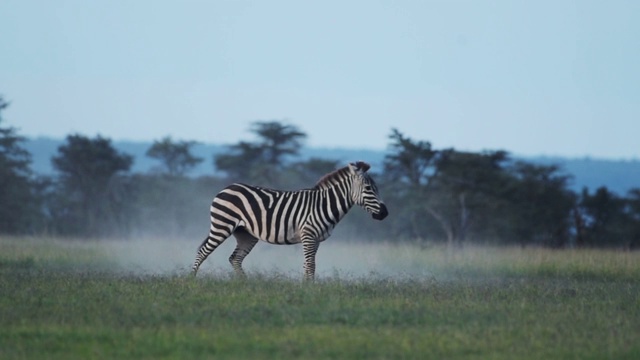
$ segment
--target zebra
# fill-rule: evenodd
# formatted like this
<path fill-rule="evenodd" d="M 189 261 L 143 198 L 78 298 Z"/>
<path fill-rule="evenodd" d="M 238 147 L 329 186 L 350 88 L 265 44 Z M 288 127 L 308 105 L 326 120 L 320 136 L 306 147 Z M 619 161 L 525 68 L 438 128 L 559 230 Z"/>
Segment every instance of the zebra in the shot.
<path fill-rule="evenodd" d="M 284 191 L 238 183 L 231 184 L 215 196 L 210 208 L 211 225 L 209 233 L 198 249 L 192 271 L 194 277 L 200 266 L 210 254 L 233 233 L 237 244 L 229 260 L 236 274 L 241 277 L 245 276 L 241 263 L 260 239 L 273 244 L 295 244 L 302 243 L 304 259 L 304 280 L 312 280 L 315 275 L 315 259 L 319 244 L 330 236 L 332 231 L 339 221 L 344 217 L 354 204 L 364 208 L 375 220 L 383 220 L 389 214 L 386 205 L 380 200 L 376 183 L 367 172 L 371 168 L 367 162 L 357 161 L 327 174 L 320 178 L 313 188 L 293 191 Z"/>

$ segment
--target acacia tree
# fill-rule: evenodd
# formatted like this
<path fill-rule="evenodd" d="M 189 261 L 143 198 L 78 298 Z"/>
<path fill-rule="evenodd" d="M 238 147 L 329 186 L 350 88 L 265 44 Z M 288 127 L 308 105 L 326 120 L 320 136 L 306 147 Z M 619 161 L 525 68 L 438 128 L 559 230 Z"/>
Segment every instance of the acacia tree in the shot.
<path fill-rule="evenodd" d="M 472 230 L 477 234 L 480 229 L 472 228 L 482 218 L 481 227 L 488 227 L 487 215 L 495 210 L 501 202 L 501 189 L 505 182 L 504 163 L 508 162 L 508 154 L 503 151 L 489 151 L 481 153 L 460 152 L 451 149 L 445 151 L 438 165 L 437 177 L 434 178 L 432 190 L 426 208 L 431 215 L 436 218 L 446 234 L 448 244 L 459 246 L 463 244 Z"/>
<path fill-rule="evenodd" d="M 263 159 L 269 166 L 277 169 L 282 167 L 287 157 L 295 156 L 299 155 L 303 140 L 308 136 L 305 133 L 299 130 L 296 126 L 275 121 L 255 121 L 251 127 L 251 131 L 259 137 L 258 146 L 262 149 Z"/>
<path fill-rule="evenodd" d="M 31 178 L 32 174 L 30 169 L 31 157 L 28 151 L 23 148 L 24 137 L 18 135 L 16 129 L 12 127 L 0 127 L 0 233 L 18 234 L 28 231 L 31 222 L 37 213 L 36 200 L 31 190 Z M 1 113 L 9 105 L 0 95 L 0 125 L 3 120 Z"/>
<path fill-rule="evenodd" d="M 131 230 L 165 236 L 169 235 L 184 236 L 189 232 L 189 228 L 198 217 L 193 215 L 198 213 L 199 205 L 204 204 L 203 200 L 210 198 L 212 189 L 205 192 L 200 192 L 199 180 L 187 177 L 186 174 L 204 159 L 192 155 L 191 148 L 197 143 L 193 141 L 175 141 L 168 136 L 154 142 L 145 155 L 159 161 L 160 165 L 152 174 L 138 174 L 133 177 L 136 185 L 136 193 L 135 212 L 137 216 L 136 227 Z"/>
<path fill-rule="evenodd" d="M 429 194 L 439 170 L 438 164 L 442 159 L 444 152 L 434 150 L 428 141 L 415 141 L 404 135 L 397 129 L 392 129 L 390 136 L 390 152 L 385 156 L 384 165 L 384 182 L 386 186 L 387 201 L 399 212 L 396 218 L 405 220 L 393 222 L 397 235 L 408 232 L 410 236 L 416 238 L 421 238 L 426 234 L 431 233 L 427 214 L 429 206 Z"/>
<path fill-rule="evenodd" d="M 508 169 L 510 177 L 509 183 L 504 186 L 506 199 L 511 203 L 509 207 L 501 216 L 509 221 L 511 230 L 515 239 L 522 244 L 528 243 L 556 247 L 562 247 L 568 245 L 570 238 L 570 232 L 574 225 L 573 211 L 576 205 L 576 195 L 568 189 L 568 183 L 572 177 L 562 173 L 560 168 L 555 165 L 538 165 L 519 161 Z"/>
<path fill-rule="evenodd" d="M 590 246 L 607 247 L 629 247 L 631 243 L 634 243 L 634 228 L 637 223 L 633 220 L 638 218 L 633 210 L 636 205 L 634 200 L 637 195 L 633 189 L 630 193 L 630 198 L 626 199 L 612 192 L 605 187 L 599 187 L 592 195 L 585 187 L 581 194 L 579 204 L 580 214 L 583 219 L 585 230 L 585 234 L 584 245 Z"/>
<path fill-rule="evenodd" d="M 456 151 L 452 149 L 436 150 L 427 141 L 414 141 L 393 128 L 390 136 L 390 152 L 385 158 L 385 180 L 400 213 L 394 225 L 399 233 L 403 232 L 415 238 L 430 237 L 444 237 L 449 245 L 459 246 L 472 237 L 476 241 L 511 241 L 534 242 L 545 245 L 561 246 L 567 243 L 574 197 L 567 187 L 568 177 L 558 173 L 558 167 L 539 166 L 517 161 L 514 166 L 505 151 L 487 151 L 480 153 Z M 433 231 L 439 228 L 440 234 Z"/>
<path fill-rule="evenodd" d="M 72 235 L 97 236 L 107 235 L 123 231 L 126 223 L 125 199 L 128 199 L 127 185 L 123 178 L 119 175 L 129 170 L 133 161 L 132 156 L 118 152 L 111 144 L 111 140 L 98 136 L 93 139 L 80 135 L 68 135 L 65 143 L 58 148 L 58 154 L 52 158 L 52 164 L 58 173 L 59 197 L 51 210 L 57 221 L 62 227 L 59 231 Z"/>
<path fill-rule="evenodd" d="M 635 250 L 640 248 L 640 188 L 635 188 L 628 191 L 627 202 L 627 210 L 630 224 L 629 228 L 628 241 L 626 245 L 627 249 L 631 250 Z"/>
<path fill-rule="evenodd" d="M 214 158 L 214 164 L 217 169 L 225 172 L 232 181 L 242 181 L 255 183 L 263 185 L 274 186 L 280 185 L 283 181 L 281 175 L 286 166 L 287 160 L 298 155 L 306 134 L 293 125 L 286 124 L 276 121 L 257 121 L 251 124 L 250 130 L 258 139 L 254 142 L 241 141 L 229 147 L 229 153 L 218 154 Z"/>
<path fill-rule="evenodd" d="M 385 180 L 403 214 L 399 215 L 408 220 L 408 224 L 398 224 L 400 230 L 411 229 L 411 237 L 421 238 L 426 234 L 436 237 L 444 236 L 449 246 L 461 244 L 465 239 L 473 215 L 474 205 L 479 202 L 481 183 L 492 176 L 499 167 L 495 165 L 506 158 L 506 153 L 500 152 L 484 154 L 478 154 L 457 152 L 452 149 L 435 150 L 428 141 L 416 141 L 402 134 L 397 129 L 393 129 L 389 137 L 391 152 L 385 158 Z M 435 227 L 440 228 L 441 234 L 434 232 Z"/>
<path fill-rule="evenodd" d="M 166 174 L 173 177 L 183 176 L 204 160 L 202 158 L 194 156 L 191 152 L 191 147 L 197 143 L 193 141 L 173 141 L 169 135 L 160 140 L 153 143 L 146 153 L 146 156 L 159 160 L 161 164 L 161 171 Z"/>
<path fill-rule="evenodd" d="M 225 173 L 227 177 L 230 181 L 239 181 L 252 182 L 259 177 L 256 174 L 260 172 L 256 169 L 261 166 L 260 160 L 262 157 L 262 149 L 256 144 L 244 141 L 240 141 L 239 143 L 229 146 L 229 151 L 224 153 L 218 154 L 214 156 L 214 164 L 215 168 Z"/>

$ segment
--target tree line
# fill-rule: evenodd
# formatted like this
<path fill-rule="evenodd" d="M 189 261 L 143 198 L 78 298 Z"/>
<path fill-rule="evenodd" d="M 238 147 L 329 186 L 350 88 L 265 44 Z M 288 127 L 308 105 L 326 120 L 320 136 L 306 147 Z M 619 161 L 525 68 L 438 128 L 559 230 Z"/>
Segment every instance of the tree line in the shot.
<path fill-rule="evenodd" d="M 192 154 L 193 141 L 180 141 L 167 137 L 154 141 L 145 155 L 156 160 L 157 167 L 146 173 L 132 173 L 133 157 L 114 148 L 110 139 L 99 136 L 93 138 L 78 134 L 68 135 L 51 159 L 56 175 L 44 176 L 33 173 L 30 167 L 31 156 L 23 147 L 24 139 L 13 127 L 3 127 L 0 115 L 0 234 L 23 234 L 88 238 L 126 238 L 143 236 L 191 238 L 202 238 L 208 230 L 208 206 L 213 196 L 225 186 L 236 181 L 289 190 L 312 187 L 321 176 L 344 165 L 336 160 L 313 158 L 302 161 L 299 155 L 307 134 L 296 126 L 278 121 L 255 121 L 249 130 L 254 139 L 231 144 L 226 152 L 212 156 L 212 175 L 189 178 L 189 171 L 205 160 Z M 375 241 L 417 241 L 425 244 L 442 242 L 454 247 L 470 243 L 531 245 L 553 247 L 604 247 L 634 249 L 640 246 L 640 188 L 636 188 L 621 196 L 603 187 L 590 191 L 586 188 L 579 192 L 570 190 L 571 175 L 552 165 L 539 165 L 512 159 L 506 151 L 463 152 L 452 148 L 436 149 L 428 141 L 412 139 L 397 129 L 391 129 L 387 152 L 382 169 L 371 169 L 391 214 L 384 222 L 374 223 L 361 211 L 353 211 L 338 228 L 344 236 Z M 9 105 L 0 97 L 0 114 Z"/>

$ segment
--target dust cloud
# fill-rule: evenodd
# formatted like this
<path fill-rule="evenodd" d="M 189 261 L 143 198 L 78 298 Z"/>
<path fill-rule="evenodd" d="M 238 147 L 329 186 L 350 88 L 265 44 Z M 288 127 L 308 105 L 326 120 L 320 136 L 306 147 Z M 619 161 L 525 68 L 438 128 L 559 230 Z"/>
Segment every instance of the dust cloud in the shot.
<path fill-rule="evenodd" d="M 319 278 L 328 277 L 353 278 L 376 275 L 385 277 L 402 276 L 427 276 L 431 273 L 425 265 L 424 259 L 417 255 L 415 246 L 399 245 L 388 243 L 373 243 L 333 237 L 320 244 L 316 260 L 316 273 Z M 150 238 L 145 238 L 139 240 L 111 242 L 102 242 L 103 252 L 119 270 L 143 274 L 188 274 L 195 258 L 196 251 L 202 240 L 197 238 L 192 241 Z M 255 274 L 275 274 L 289 276 L 293 278 L 302 277 L 303 254 L 301 245 L 274 245 L 260 241 L 245 259 L 243 266 L 248 275 Z M 235 246 L 235 239 L 229 238 L 209 256 L 207 260 L 201 265 L 198 276 L 229 276 L 233 272 L 228 259 Z"/>

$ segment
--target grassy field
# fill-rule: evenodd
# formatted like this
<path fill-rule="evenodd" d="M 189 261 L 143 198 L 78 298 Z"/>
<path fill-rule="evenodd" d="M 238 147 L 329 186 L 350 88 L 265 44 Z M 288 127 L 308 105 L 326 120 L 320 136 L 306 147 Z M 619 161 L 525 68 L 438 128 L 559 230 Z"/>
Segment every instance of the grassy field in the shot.
<path fill-rule="evenodd" d="M 0 238 L 0 359 L 184 358 L 303 358 L 566 359 L 640 359 L 640 253 L 587 250 L 561 250 L 469 247 L 455 252 L 442 248 L 421 248 L 405 245 L 344 243 L 336 239 L 321 248 L 318 261 L 320 275 L 316 283 L 301 283 L 301 261 L 294 247 L 267 247 L 246 258 L 250 277 L 245 280 L 231 278 L 226 261 L 230 251 L 215 253 L 195 280 L 186 274 L 197 242 L 125 242 L 67 241 L 50 239 Z"/>

